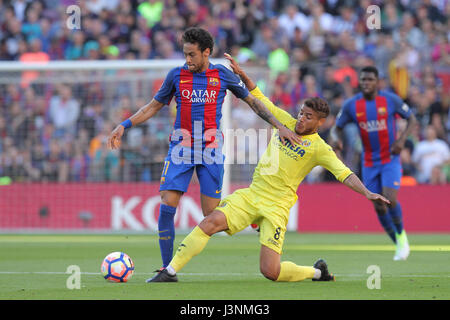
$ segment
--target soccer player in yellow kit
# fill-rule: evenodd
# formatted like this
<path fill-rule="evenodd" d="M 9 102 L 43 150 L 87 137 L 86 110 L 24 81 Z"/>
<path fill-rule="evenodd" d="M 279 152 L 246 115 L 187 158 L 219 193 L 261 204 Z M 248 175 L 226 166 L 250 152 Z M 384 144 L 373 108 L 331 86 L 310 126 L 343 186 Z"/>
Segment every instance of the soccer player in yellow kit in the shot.
<path fill-rule="evenodd" d="M 269 110 L 281 123 L 301 136 L 302 144 L 293 145 L 287 142 L 283 145 L 275 129 L 268 146 L 255 169 L 252 183 L 248 188 L 240 189 L 223 199 L 215 210 L 208 216 L 183 240 L 170 264 L 147 282 L 178 282 L 177 273 L 196 255 L 202 251 L 213 234 L 223 231 L 231 235 L 243 230 L 251 224 L 258 224 L 260 228 L 260 271 L 267 278 L 274 281 L 301 281 L 307 279 L 322 281 L 335 281 L 334 277 L 329 271 L 326 263 L 322 258 L 315 262 L 313 266 L 301 266 L 289 261 L 281 261 L 282 248 L 290 209 L 297 200 L 297 188 L 307 174 L 318 164 L 331 172 L 341 182 L 370 200 L 389 203 L 387 199 L 380 195 L 369 191 L 354 173 L 339 160 L 330 146 L 318 135 L 317 130 L 324 122 L 329 113 L 329 107 L 325 100 L 318 98 L 307 99 L 302 106 L 297 119 L 273 104 L 230 56 L 226 55 L 234 72 L 239 75 L 254 97 L 262 101 Z"/>

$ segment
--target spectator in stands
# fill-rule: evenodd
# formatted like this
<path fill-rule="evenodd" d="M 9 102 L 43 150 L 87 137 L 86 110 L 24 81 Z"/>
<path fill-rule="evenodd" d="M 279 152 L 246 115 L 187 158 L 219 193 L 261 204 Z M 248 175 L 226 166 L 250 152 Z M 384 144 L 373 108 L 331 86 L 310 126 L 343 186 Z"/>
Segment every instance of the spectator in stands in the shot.
<path fill-rule="evenodd" d="M 6 29 L 4 33 L 4 41 L 6 48 L 6 54 L 8 60 L 18 60 L 19 56 L 26 50 L 26 37 L 22 32 L 22 25 L 20 20 L 16 18 L 11 18 L 3 23 L 6 24 Z M 25 48 L 23 48 L 24 43 L 25 44 Z M 21 46 L 23 47 L 21 51 Z"/>
<path fill-rule="evenodd" d="M 203 26 L 214 35 L 216 43 L 215 57 L 221 58 L 224 51 L 230 52 L 230 48 L 240 56 L 240 62 L 267 68 L 270 56 L 277 49 L 287 57 L 288 65 L 284 70 L 289 73 L 289 81 L 281 83 L 266 78 L 266 94 L 279 101 L 280 106 L 290 103 L 289 110 L 295 117 L 298 105 L 305 95 L 323 94 L 336 114 L 344 99 L 352 95 L 357 85 L 357 72 L 362 65 L 375 64 L 385 78 L 383 87 L 395 91 L 411 106 L 420 122 L 420 132 L 430 125 L 434 128 L 439 139 L 450 141 L 449 81 L 450 49 L 447 33 L 450 4 L 443 1 L 372 1 L 368 0 L 352 1 L 285 1 L 263 0 L 241 1 L 210 1 L 192 0 L 178 1 L 144 0 L 127 1 L 117 0 L 38 0 L 0 1 L 0 60 L 42 61 L 57 60 L 161 59 L 182 57 L 181 35 L 188 26 Z M 119 81 L 77 83 L 69 86 L 70 98 L 64 102 L 59 84 L 40 84 L 35 81 L 40 74 L 32 71 L 23 73 L 22 86 L 18 86 L 13 82 L 0 82 L 0 158 L 8 160 L 7 170 L 22 175 L 15 180 L 28 181 L 80 179 L 95 174 L 92 170 L 81 170 L 84 157 L 90 155 L 87 150 L 60 150 L 61 157 L 53 156 L 51 161 L 65 161 L 68 169 L 61 169 L 47 160 L 55 138 L 73 140 L 87 135 L 91 139 L 99 134 L 110 121 L 120 122 L 136 99 L 160 86 L 157 81 L 151 84 L 122 80 L 123 73 L 114 73 Z M 158 122 L 149 127 L 152 137 L 148 139 L 146 130 L 140 137 L 145 145 L 141 150 L 134 150 L 133 158 L 122 158 L 125 168 L 136 173 L 131 179 L 158 179 L 155 165 L 149 174 L 145 160 L 159 161 L 160 133 L 171 130 Z M 72 4 L 80 5 L 82 15 L 80 31 L 66 28 L 67 13 L 62 9 Z M 366 9 L 372 3 L 381 7 L 381 30 L 368 30 L 365 23 Z M 352 147 L 346 151 L 343 158 L 351 162 L 356 161 L 353 156 L 359 151 L 356 141 L 351 141 Z M 413 144 L 403 158 L 405 170 L 415 171 L 410 159 L 414 148 Z M 168 107 L 161 116 L 174 117 Z M 117 179 L 104 174 L 94 179 Z M 438 181 L 439 174 L 432 175 L 430 182 Z M 417 134 L 415 143 L 419 143 L 423 135 Z M 7 147 L 12 140 L 17 150 Z M 35 144 L 40 144 L 42 151 L 34 150 Z M 306 74 L 318 76 L 313 82 Z M 57 170 L 43 170 L 54 166 Z M 22 165 L 10 165 L 19 161 Z"/>
<path fill-rule="evenodd" d="M 40 38 L 32 38 L 29 42 L 29 48 L 30 50 L 21 54 L 19 60 L 25 63 L 47 63 L 50 59 L 49 55 L 45 52 L 42 51 L 42 46 Z M 39 73 L 35 71 L 27 71 L 22 73 L 22 78 L 21 87 L 25 88 L 30 85 L 33 81 L 39 77 Z"/>
<path fill-rule="evenodd" d="M 280 15 L 279 21 L 280 27 L 284 29 L 289 39 L 293 38 L 295 28 L 298 27 L 303 33 L 308 34 L 311 27 L 311 21 L 310 17 L 306 16 L 304 13 L 300 12 L 297 6 L 293 4 L 288 4 L 283 14 Z"/>
<path fill-rule="evenodd" d="M 263 25 L 260 30 L 256 33 L 254 42 L 251 48 L 254 53 L 259 57 L 266 60 L 271 51 L 275 49 L 278 45 L 277 41 L 274 36 L 273 30 L 267 25 Z"/>
<path fill-rule="evenodd" d="M 420 183 L 441 183 L 446 180 L 442 170 L 442 166 L 449 163 L 450 159 L 450 150 L 448 144 L 443 141 L 444 140 L 437 139 L 437 134 L 435 128 L 431 125 L 426 127 L 425 136 L 427 140 L 420 141 L 415 148 L 412 157 L 413 162 L 417 165 L 418 170 L 417 179 Z"/>
<path fill-rule="evenodd" d="M 76 128 L 77 121 L 80 114 L 80 107 L 79 103 L 72 95 L 72 91 L 70 86 L 64 84 L 59 86 L 57 90 L 57 94 L 51 98 L 49 105 L 49 118 L 52 123 L 55 127 L 55 131 L 54 133 L 55 137 L 60 138 L 64 137 L 69 138 L 75 136 Z"/>
<path fill-rule="evenodd" d="M 75 32 L 71 34 L 71 38 L 67 47 L 65 51 L 65 59 L 68 60 L 75 60 L 83 58 L 84 54 L 85 33 L 81 31 L 75 31 Z"/>
<path fill-rule="evenodd" d="M 146 20 L 148 28 L 152 28 L 155 24 L 161 20 L 162 13 L 164 8 L 164 3 L 163 1 L 155 0 L 148 0 L 146 1 L 144 0 L 138 7 L 137 9 L 140 15 L 142 15 Z"/>
<path fill-rule="evenodd" d="M 284 90 L 281 84 L 275 84 L 274 88 L 273 93 L 270 98 L 270 99 L 274 104 L 290 113 L 290 108 L 292 104 L 290 95 Z"/>
<path fill-rule="evenodd" d="M 69 154 L 65 153 L 61 146 L 61 142 L 55 139 L 51 139 L 49 151 L 45 158 L 43 169 L 41 177 L 42 177 L 43 181 L 54 182 L 67 182 L 69 177 Z"/>
<path fill-rule="evenodd" d="M 331 107 L 334 107 L 332 103 L 333 99 L 339 96 L 344 95 L 344 90 L 342 84 L 338 83 L 339 82 L 334 81 L 334 68 L 331 64 L 326 66 L 322 77 L 320 82 L 323 96 L 324 100 L 325 98 L 330 104 L 331 102 Z"/>

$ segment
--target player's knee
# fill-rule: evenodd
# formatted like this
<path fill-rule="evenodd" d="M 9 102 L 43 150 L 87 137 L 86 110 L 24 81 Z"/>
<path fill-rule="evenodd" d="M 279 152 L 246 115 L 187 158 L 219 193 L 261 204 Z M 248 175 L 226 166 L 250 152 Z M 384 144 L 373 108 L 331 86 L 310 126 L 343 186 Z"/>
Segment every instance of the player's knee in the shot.
<path fill-rule="evenodd" d="M 397 199 L 395 198 L 388 198 L 389 202 L 390 200 L 389 208 L 395 208 L 397 205 Z"/>
<path fill-rule="evenodd" d="M 161 191 L 160 195 L 161 197 L 161 203 L 166 205 L 168 206 L 177 207 L 181 196 L 182 194 L 178 192 L 174 191 Z"/>
<path fill-rule="evenodd" d="M 266 278 L 270 280 L 275 281 L 278 279 L 279 273 L 280 271 L 278 266 L 278 268 L 274 266 L 267 264 L 261 264 L 260 267 L 260 271 L 262 275 Z"/>
<path fill-rule="evenodd" d="M 374 207 L 377 214 L 379 215 L 383 215 L 387 214 L 387 206 L 383 204 L 374 203 Z"/>
<path fill-rule="evenodd" d="M 213 211 L 213 213 L 212 213 L 203 219 L 199 226 L 202 230 L 204 232 L 209 235 L 215 234 L 215 233 L 226 230 L 227 226 L 226 219 L 223 213 L 219 211 Z"/>
<path fill-rule="evenodd" d="M 270 280 L 275 281 L 278 279 L 279 272 L 277 272 L 273 269 L 269 268 L 262 268 L 261 266 L 261 273 L 265 278 Z"/>

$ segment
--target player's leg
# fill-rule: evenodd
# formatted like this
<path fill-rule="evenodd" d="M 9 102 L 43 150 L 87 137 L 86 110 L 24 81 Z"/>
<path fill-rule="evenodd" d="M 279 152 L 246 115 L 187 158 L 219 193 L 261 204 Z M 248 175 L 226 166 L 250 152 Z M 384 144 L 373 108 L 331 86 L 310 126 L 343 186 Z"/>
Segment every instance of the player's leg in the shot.
<path fill-rule="evenodd" d="M 397 197 L 398 191 L 398 189 L 391 188 L 387 187 L 383 187 L 382 190 L 382 195 L 386 197 L 390 202 L 390 203 L 387 207 L 388 212 L 391 217 L 394 224 L 396 233 L 399 234 L 403 232 L 403 226 L 402 209 Z"/>
<path fill-rule="evenodd" d="M 159 243 L 162 262 L 163 267 L 166 267 L 172 258 L 173 252 L 173 247 L 175 235 L 175 230 L 174 219 L 177 207 L 183 193 L 179 191 L 175 190 L 164 190 L 160 191 L 161 201 L 158 220 L 158 227 Z"/>
<path fill-rule="evenodd" d="M 400 161 L 398 157 L 393 159 L 390 163 L 384 164 L 381 175 L 382 183 L 382 194 L 391 202 L 388 207 L 388 211 L 394 223 L 397 235 L 398 234 L 402 233 L 403 229 L 402 209 L 397 197 L 398 191 L 399 191 L 402 173 L 402 169 Z"/>
<path fill-rule="evenodd" d="M 176 254 L 169 265 L 177 272 L 194 256 L 201 252 L 211 236 L 217 232 L 226 231 L 230 236 L 246 228 L 251 222 L 254 217 L 252 213 L 253 207 L 247 200 L 246 195 L 249 189 L 241 189 L 230 195 L 221 202 L 217 209 L 203 219 L 200 223 L 182 242 L 177 250 Z"/>
<path fill-rule="evenodd" d="M 171 260 L 173 255 L 173 251 L 175 234 L 175 227 L 174 222 L 176 210 L 182 195 L 186 192 L 190 181 L 194 171 L 194 166 L 189 164 L 176 164 L 172 163 L 169 155 L 166 159 L 161 177 L 160 188 L 161 203 L 158 221 L 159 242 L 163 268 L 167 266 Z"/>
<path fill-rule="evenodd" d="M 329 274 L 326 264 L 324 264 L 323 260 L 318 260 L 322 263 L 320 266 L 316 264 L 317 268 L 313 266 L 301 266 L 289 261 L 281 261 L 281 255 L 274 250 L 262 244 L 260 255 L 260 271 L 269 280 L 280 282 L 299 282 L 308 279 L 327 281 L 332 281 L 335 277 Z"/>
<path fill-rule="evenodd" d="M 201 196 L 201 203 L 203 215 L 206 216 L 210 214 L 219 204 L 221 199 L 223 176 L 224 169 L 222 164 L 218 164 L 215 163 L 211 164 L 204 164 L 196 166 L 196 171 L 200 186 Z"/>
<path fill-rule="evenodd" d="M 234 193 L 222 201 L 218 208 L 202 220 L 202 221 L 182 242 L 179 246 L 175 255 L 169 265 L 154 277 L 146 281 L 149 282 L 164 282 L 177 281 L 176 276 L 176 272 L 180 271 L 191 259 L 202 251 L 208 242 L 211 236 L 217 232 L 224 231 L 231 235 L 244 229 L 250 224 L 254 216 L 245 210 L 252 207 L 245 204 L 247 199 L 242 196 L 243 190 L 239 190 Z"/>
<path fill-rule="evenodd" d="M 281 256 L 283 243 L 286 230 L 287 218 L 284 214 L 277 215 L 274 211 L 284 212 L 282 208 L 275 208 L 278 209 L 271 212 L 271 209 L 267 210 L 267 214 L 262 214 L 265 216 L 259 221 L 260 231 L 260 241 L 261 245 L 260 258 L 260 272 L 268 279 L 279 282 L 295 282 L 302 281 L 306 279 L 312 279 L 330 281 L 332 276 L 328 272 L 326 264 L 320 264 L 323 270 L 323 274 L 321 269 L 310 266 L 301 266 L 289 261 L 285 261 L 281 262 Z M 288 215 L 289 210 L 286 210 Z"/>
<path fill-rule="evenodd" d="M 199 225 L 195 227 L 193 231 L 181 242 L 174 257 L 170 263 L 170 267 L 176 272 L 179 272 L 191 259 L 202 251 L 208 242 L 211 236 L 214 234 L 228 229 L 227 221 L 224 213 L 218 210 L 215 210 L 201 221 Z"/>
<path fill-rule="evenodd" d="M 203 251 L 212 235 L 218 232 L 228 229 L 226 218 L 223 212 L 216 210 L 202 220 L 199 225 L 195 227 L 191 233 L 182 241 L 177 250 L 175 255 L 166 268 L 161 270 L 159 273 L 152 278 L 147 280 L 147 282 L 177 282 L 176 273 L 178 272 L 195 256 Z"/>
<path fill-rule="evenodd" d="M 389 163 L 384 165 L 382 175 L 382 194 L 391 202 L 388 206 L 388 213 L 392 220 L 395 227 L 396 241 L 396 253 L 394 256 L 394 260 L 406 260 L 410 252 L 407 236 L 403 226 L 403 215 L 402 208 L 397 197 L 400 186 L 400 182 L 402 173 L 401 164 L 398 159 L 394 159 Z"/>
<path fill-rule="evenodd" d="M 202 193 L 200 197 L 202 210 L 203 214 L 205 217 L 214 211 L 215 208 L 219 205 L 220 201 L 220 199 L 209 197 Z"/>
<path fill-rule="evenodd" d="M 382 194 L 381 167 L 376 166 L 372 167 L 368 167 L 362 166 L 362 177 L 364 185 L 372 192 Z M 379 222 L 392 241 L 395 243 L 396 239 L 395 234 L 395 227 L 391 217 L 388 213 L 388 207 L 384 204 L 373 202 L 374 208 L 376 212 Z"/>
<path fill-rule="evenodd" d="M 388 213 L 391 217 L 395 226 L 396 230 L 395 234 L 396 238 L 396 251 L 393 259 L 396 261 L 402 260 L 406 260 L 410 253 L 410 249 L 408 239 L 405 231 L 403 227 L 402 210 L 400 203 L 397 201 L 397 197 L 398 189 L 383 187 L 383 194 L 391 203 L 388 208 Z"/>

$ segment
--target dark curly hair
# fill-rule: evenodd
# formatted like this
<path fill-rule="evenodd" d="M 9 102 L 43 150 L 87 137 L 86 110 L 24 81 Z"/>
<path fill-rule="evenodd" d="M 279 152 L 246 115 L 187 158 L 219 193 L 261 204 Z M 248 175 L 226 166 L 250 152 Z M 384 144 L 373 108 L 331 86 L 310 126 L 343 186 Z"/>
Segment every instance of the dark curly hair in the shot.
<path fill-rule="evenodd" d="M 379 76 L 379 73 L 377 68 L 373 66 L 367 66 L 363 67 L 360 71 L 360 74 L 364 72 L 367 73 L 373 73 L 378 80 Z"/>
<path fill-rule="evenodd" d="M 214 41 L 212 35 L 207 31 L 201 28 L 195 27 L 191 27 L 185 31 L 182 37 L 183 44 L 184 43 L 198 44 L 198 46 L 201 51 L 202 52 L 208 48 L 210 49 L 210 53 L 211 55 L 213 51 Z"/>
<path fill-rule="evenodd" d="M 312 109 L 318 113 L 319 113 L 320 117 L 323 118 L 329 117 L 328 116 L 330 112 L 330 108 L 327 101 L 321 98 L 317 97 L 312 97 L 314 98 L 309 98 L 304 101 L 304 105 Z"/>

